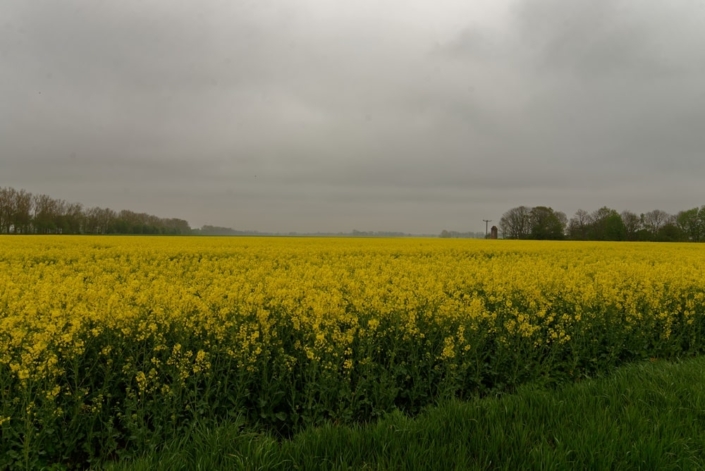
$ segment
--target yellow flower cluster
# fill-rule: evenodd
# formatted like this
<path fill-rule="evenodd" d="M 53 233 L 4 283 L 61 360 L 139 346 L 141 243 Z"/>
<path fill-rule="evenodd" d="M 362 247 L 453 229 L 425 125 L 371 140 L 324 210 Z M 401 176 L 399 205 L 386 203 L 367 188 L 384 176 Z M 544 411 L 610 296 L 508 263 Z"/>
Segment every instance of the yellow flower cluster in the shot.
<path fill-rule="evenodd" d="M 296 346 L 314 360 L 324 351 L 350 346 L 358 336 L 374 336 L 383 318 L 398 317 L 395 327 L 407 337 L 425 337 L 419 326 L 420 318 L 443 325 L 452 320 L 493 318 L 503 313 L 505 334 L 532 337 L 544 326 L 550 326 L 545 337 L 537 337 L 535 342 L 568 341 L 565 326 L 615 309 L 623 313 L 625 322 L 638 324 L 646 315 L 662 318 L 666 326 L 677 313 L 689 320 L 702 305 L 705 288 L 705 247 L 693 245 L 503 242 L 426 240 L 198 238 L 65 237 L 3 237 L 0 241 L 0 364 L 7 365 L 20 381 L 61 374 L 68 358 L 82 354 L 87 340 L 108 331 L 118 331 L 139 341 L 152 337 L 155 350 L 170 349 L 184 376 L 207 371 L 207 344 L 201 352 L 181 351 L 180 345 L 165 345 L 163 335 L 172 323 L 228 345 L 227 351 L 246 367 L 255 363 L 283 315 L 294 329 L 310 332 L 309 342 Z M 465 344 L 462 331 L 448 332 L 441 355 L 452 358 Z M 109 356 L 111 345 L 101 353 Z"/>
<path fill-rule="evenodd" d="M 176 238 L 63 236 L 9 237 L 0 237 L 0 381 L 5 382 L 0 417 L 0 428 L 19 418 L 20 404 L 51 404 L 66 396 L 85 399 L 85 409 L 98 412 L 108 397 L 74 382 L 76 359 L 92 356 L 102 369 L 119 360 L 120 371 L 114 373 L 132 398 L 173 395 L 191 379 L 212 374 L 212 362 L 227 359 L 228 368 L 253 374 L 274 361 L 291 371 L 306 361 L 344 378 L 388 357 L 394 344 L 417 345 L 431 364 L 467 369 L 467 357 L 491 339 L 497 345 L 527 345 L 536 349 L 590 342 L 589 337 L 618 325 L 626 339 L 631 331 L 654 332 L 648 343 L 668 342 L 674 330 L 702 321 L 705 301 L 705 246 L 692 244 L 591 243 L 405 239 L 261 238 Z"/>

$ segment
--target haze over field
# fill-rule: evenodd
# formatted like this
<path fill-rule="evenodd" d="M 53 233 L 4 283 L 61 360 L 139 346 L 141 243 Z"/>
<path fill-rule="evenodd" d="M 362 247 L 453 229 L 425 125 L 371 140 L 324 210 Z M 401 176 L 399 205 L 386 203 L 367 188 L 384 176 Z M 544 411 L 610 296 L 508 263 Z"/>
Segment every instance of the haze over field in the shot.
<path fill-rule="evenodd" d="M 484 232 L 483 218 L 496 220 L 512 206 L 548 205 L 571 216 L 580 208 L 591 211 L 602 206 L 643 212 L 658 208 L 670 213 L 705 204 L 705 1 L 628 0 L 407 1 L 254 0 L 151 1 L 5 0 L 0 3 L 0 187 L 9 186 L 89 205 L 140 211 L 188 220 L 193 228 L 206 224 L 264 231 L 299 232 L 364 230 L 438 233 L 442 229 Z"/>

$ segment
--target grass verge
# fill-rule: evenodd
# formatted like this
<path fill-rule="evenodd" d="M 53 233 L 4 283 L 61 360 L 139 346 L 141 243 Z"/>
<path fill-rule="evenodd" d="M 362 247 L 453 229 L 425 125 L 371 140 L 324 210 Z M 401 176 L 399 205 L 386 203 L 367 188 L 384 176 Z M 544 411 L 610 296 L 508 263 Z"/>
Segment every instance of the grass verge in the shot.
<path fill-rule="evenodd" d="M 500 397 L 448 402 L 431 408 L 413 419 L 395 412 L 373 424 L 351 427 L 330 425 L 305 431 L 288 440 L 280 441 L 266 435 L 246 431 L 239 421 L 214 429 L 196 429 L 187 436 L 135 461 L 107 465 L 109 471 L 249 469 L 338 469 L 422 470 L 427 469 L 537 469 L 546 470 L 585 469 L 705 469 L 705 356 L 676 363 L 658 362 L 627 366 L 606 377 L 569 385 L 552 391 L 526 385 L 513 394 Z"/>

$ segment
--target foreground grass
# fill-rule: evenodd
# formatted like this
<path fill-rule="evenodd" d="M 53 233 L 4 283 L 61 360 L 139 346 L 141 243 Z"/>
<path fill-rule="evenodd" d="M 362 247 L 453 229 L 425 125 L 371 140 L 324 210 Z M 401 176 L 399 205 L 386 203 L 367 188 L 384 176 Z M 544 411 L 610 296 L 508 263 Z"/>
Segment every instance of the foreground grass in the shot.
<path fill-rule="evenodd" d="M 419 469 L 705 469 L 705 356 L 677 363 L 658 362 L 628 366 L 605 378 L 587 381 L 552 391 L 526 386 L 513 395 L 442 404 L 415 418 L 392 414 L 374 424 L 356 427 L 337 427 L 332 425 L 303 432 L 282 443 L 266 435 L 244 432 L 240 422 L 212 430 L 198 430 L 160 451 L 136 461 L 110 465 L 109 470 L 248 469 Z"/>

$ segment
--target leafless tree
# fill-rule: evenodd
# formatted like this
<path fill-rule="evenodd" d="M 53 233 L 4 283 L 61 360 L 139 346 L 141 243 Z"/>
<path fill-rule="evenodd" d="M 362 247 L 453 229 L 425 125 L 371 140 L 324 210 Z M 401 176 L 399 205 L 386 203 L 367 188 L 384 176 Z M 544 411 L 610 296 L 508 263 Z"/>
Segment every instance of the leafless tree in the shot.
<path fill-rule="evenodd" d="M 667 212 L 660 210 L 654 210 L 644 214 L 644 227 L 655 237 L 663 226 L 670 222 L 672 218 Z"/>
<path fill-rule="evenodd" d="M 502 233 L 502 237 L 508 239 L 524 239 L 529 237 L 531 230 L 531 217 L 530 219 L 531 208 L 524 206 L 519 206 L 504 213 L 499 222 L 499 228 Z"/>
<path fill-rule="evenodd" d="M 627 240 L 636 240 L 637 236 L 637 232 L 642 229 L 642 225 L 641 218 L 636 214 L 630 211 L 626 210 L 621 213 L 621 217 L 627 232 Z"/>
<path fill-rule="evenodd" d="M 594 221 L 591 215 L 586 211 L 580 208 L 575 214 L 573 218 L 571 218 L 568 224 L 568 235 L 571 239 L 580 240 L 586 240 L 588 237 L 588 233 L 590 226 Z"/>

